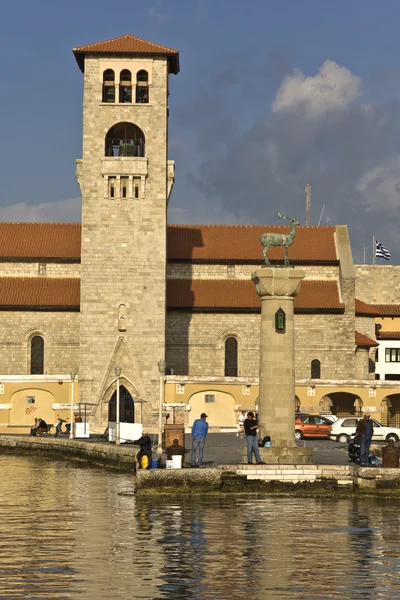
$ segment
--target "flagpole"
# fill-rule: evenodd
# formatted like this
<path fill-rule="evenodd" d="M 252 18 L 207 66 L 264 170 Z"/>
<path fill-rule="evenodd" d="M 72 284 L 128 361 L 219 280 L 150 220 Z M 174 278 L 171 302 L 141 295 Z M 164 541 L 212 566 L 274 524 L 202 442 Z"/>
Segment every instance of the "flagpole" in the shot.
<path fill-rule="evenodd" d="M 373 259 L 373 263 L 371 264 L 375 265 L 376 263 L 376 242 L 374 234 L 373 236 L 373 251 L 372 255 Z"/>
<path fill-rule="evenodd" d="M 366 247 L 364 244 L 364 266 L 366 263 Z"/>

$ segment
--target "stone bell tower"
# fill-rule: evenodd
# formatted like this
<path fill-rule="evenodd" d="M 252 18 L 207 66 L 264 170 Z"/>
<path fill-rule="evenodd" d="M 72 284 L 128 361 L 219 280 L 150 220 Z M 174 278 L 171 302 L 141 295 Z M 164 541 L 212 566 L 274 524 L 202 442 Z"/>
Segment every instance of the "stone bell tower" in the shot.
<path fill-rule="evenodd" d="M 83 126 L 82 159 L 77 160 L 77 175 L 82 195 L 82 227 L 79 367 L 80 402 L 95 403 L 91 422 L 107 423 L 108 402 L 116 388 L 115 366 L 121 367 L 120 383 L 131 396 L 146 400 L 142 416 L 146 426 L 155 424 L 157 417 L 151 416 L 151 410 L 158 406 L 160 373 L 156 364 L 165 357 L 166 283 L 166 212 L 168 199 L 173 183 L 174 163 L 167 158 L 168 130 L 168 78 L 170 73 L 178 74 L 179 68 L 179 55 L 177 51 L 127 35 L 117 38 L 76 48 L 72 51 L 84 76 Z"/>

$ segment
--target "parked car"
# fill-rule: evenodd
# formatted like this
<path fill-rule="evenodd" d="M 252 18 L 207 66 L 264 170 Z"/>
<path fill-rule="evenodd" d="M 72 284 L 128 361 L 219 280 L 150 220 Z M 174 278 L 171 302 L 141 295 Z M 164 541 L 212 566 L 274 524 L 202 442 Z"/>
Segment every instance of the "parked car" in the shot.
<path fill-rule="evenodd" d="M 325 418 L 318 415 L 301 414 L 297 414 L 295 421 L 295 439 L 298 440 L 308 437 L 320 437 L 329 438 L 332 424 Z"/>
<path fill-rule="evenodd" d="M 361 417 L 347 417 L 343 418 L 339 418 L 336 422 L 332 424 L 330 435 L 330 439 L 334 440 L 338 442 L 347 443 L 350 441 L 351 437 L 356 431 L 357 424 Z M 400 438 L 400 428 L 387 427 L 383 425 L 375 419 L 371 419 L 374 428 L 373 441 L 388 441 L 392 438 L 396 443 Z"/>

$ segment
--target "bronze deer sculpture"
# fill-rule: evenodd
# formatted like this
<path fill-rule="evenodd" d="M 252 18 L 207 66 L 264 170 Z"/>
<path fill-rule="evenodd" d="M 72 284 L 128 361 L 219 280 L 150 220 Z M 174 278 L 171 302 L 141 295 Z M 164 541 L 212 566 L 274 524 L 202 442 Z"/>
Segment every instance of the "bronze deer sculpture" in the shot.
<path fill-rule="evenodd" d="M 276 212 L 279 219 L 286 219 L 290 221 L 290 230 L 289 234 L 269 232 L 263 234 L 259 237 L 260 243 L 264 246 L 263 253 L 265 264 L 269 266 L 272 266 L 267 257 L 267 252 L 271 246 L 284 246 L 285 250 L 285 266 L 290 266 L 288 256 L 288 248 L 293 243 L 295 236 L 295 226 L 301 224 L 296 219 L 286 216 L 282 216 L 280 212 Z"/>

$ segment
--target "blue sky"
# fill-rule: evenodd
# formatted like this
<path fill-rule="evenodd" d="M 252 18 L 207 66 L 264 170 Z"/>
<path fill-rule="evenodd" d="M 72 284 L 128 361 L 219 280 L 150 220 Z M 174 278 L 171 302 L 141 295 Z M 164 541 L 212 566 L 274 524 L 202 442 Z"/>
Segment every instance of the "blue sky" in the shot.
<path fill-rule="evenodd" d="M 317 224 L 324 205 L 322 224 L 348 223 L 355 261 L 363 260 L 363 247 L 367 244 L 367 261 L 371 262 L 371 240 L 373 234 L 393 252 L 393 262 L 400 262 L 400 143 L 399 128 L 400 104 L 399 1 L 298 0 L 128 0 L 39 0 L 15 0 L 1 3 L 0 43 L 3 59 L 2 69 L 0 170 L 1 174 L 0 215 L 1 220 L 76 221 L 80 218 L 79 190 L 75 176 L 75 159 L 81 157 L 82 77 L 71 51 L 73 47 L 129 33 L 180 50 L 181 74 L 171 77 L 170 118 L 170 157 L 176 160 L 176 182 L 170 202 L 169 221 L 193 223 L 277 223 L 276 210 L 287 213 L 304 223 L 304 188 L 311 172 L 313 185 L 312 224 Z"/>

